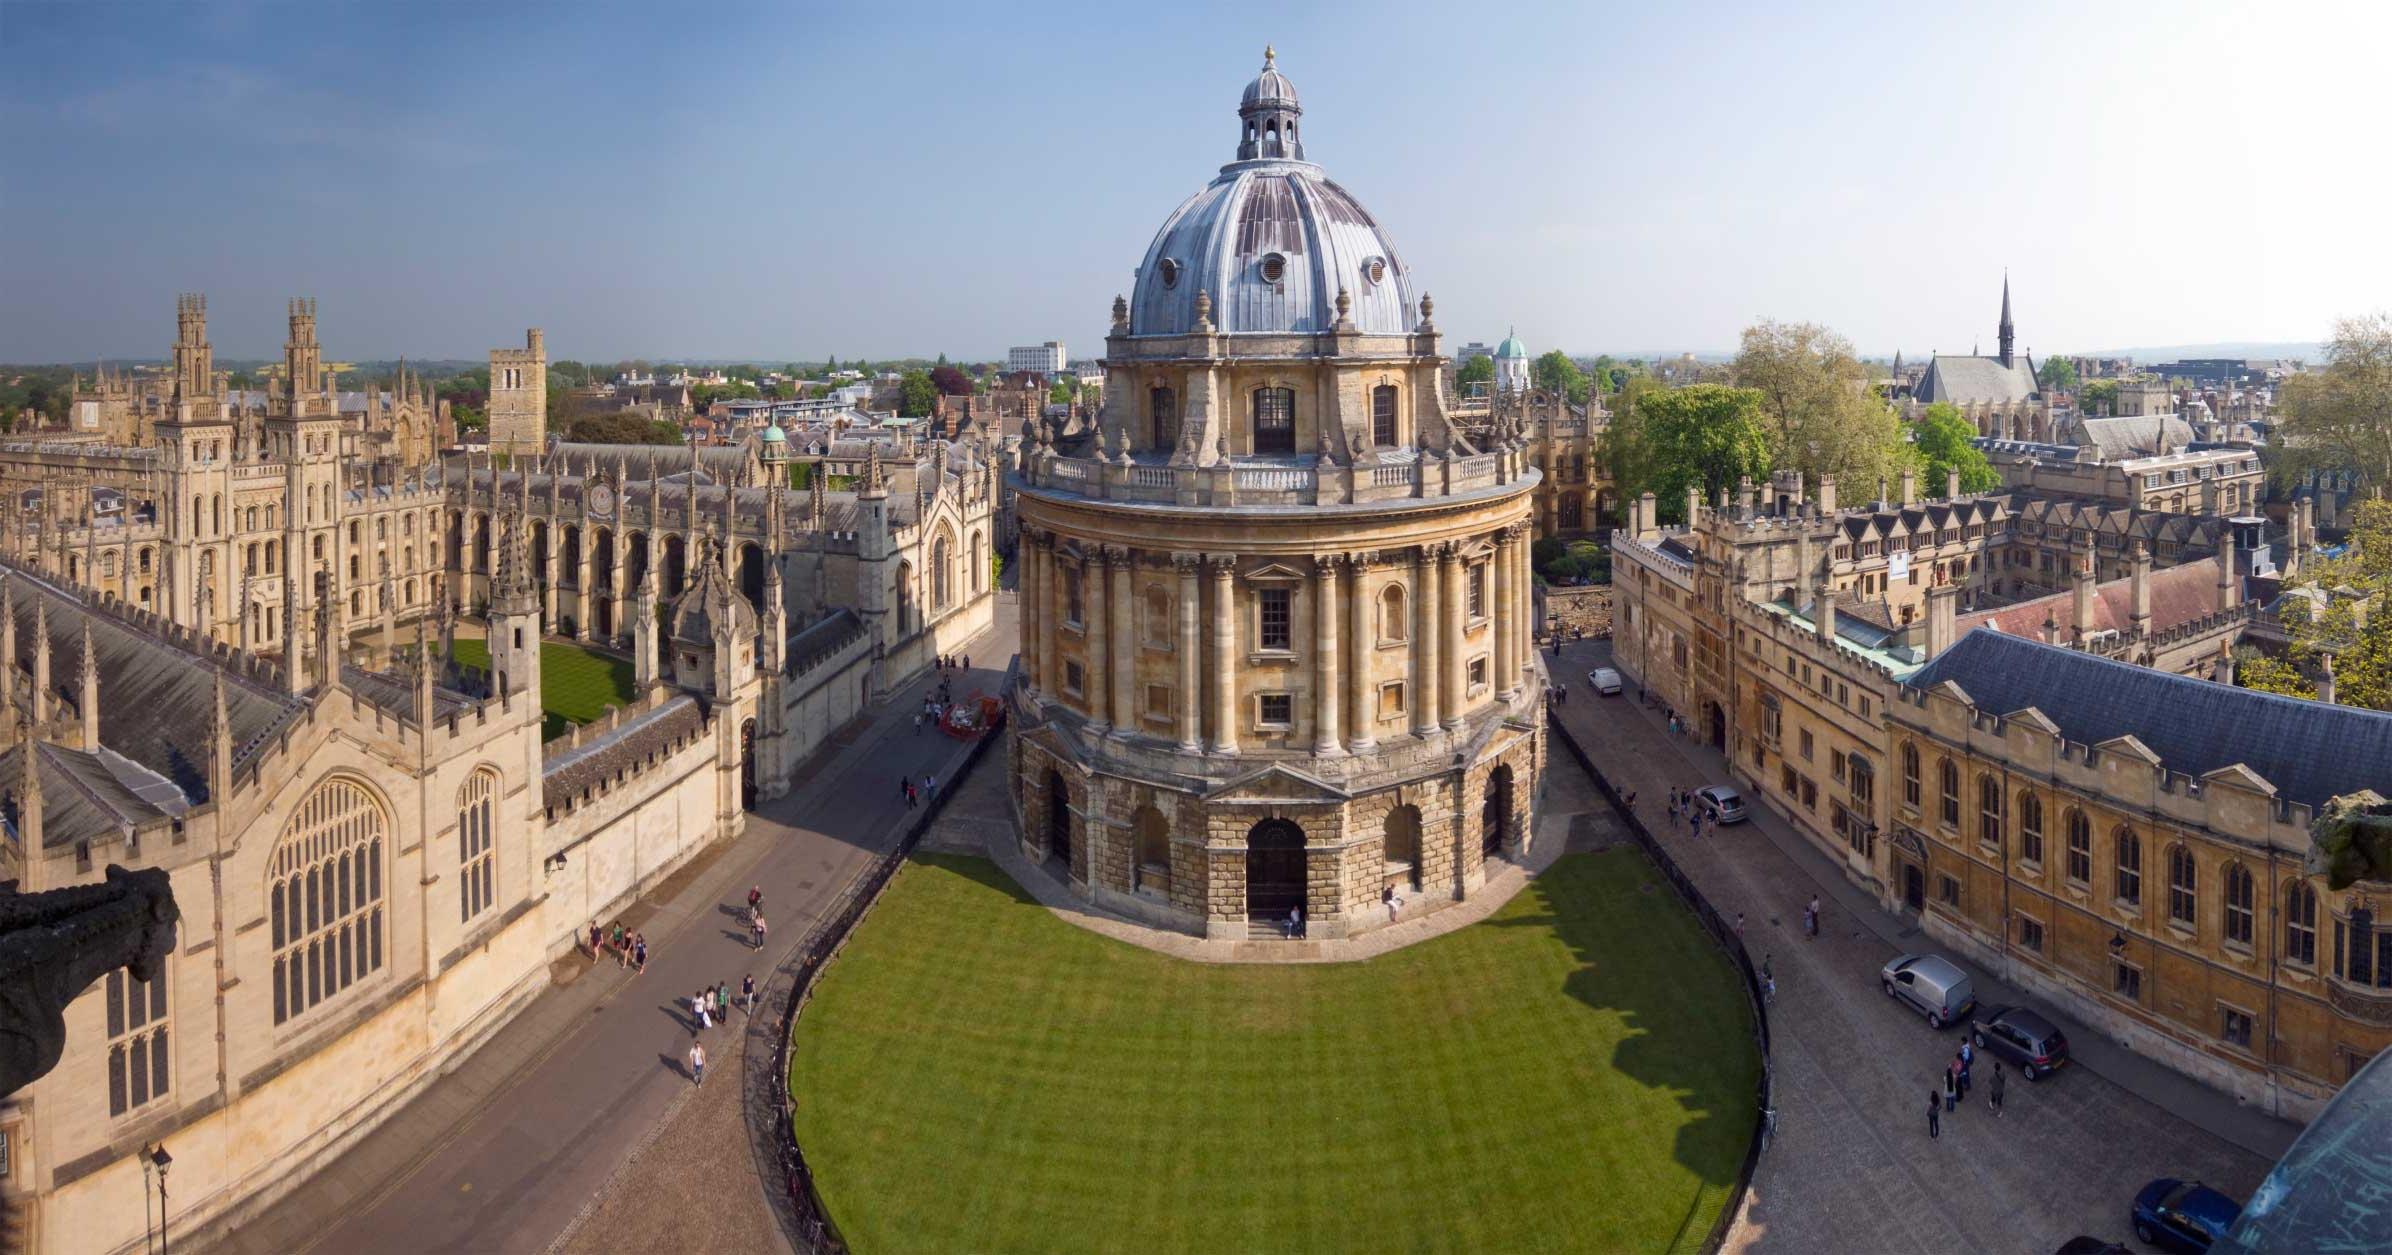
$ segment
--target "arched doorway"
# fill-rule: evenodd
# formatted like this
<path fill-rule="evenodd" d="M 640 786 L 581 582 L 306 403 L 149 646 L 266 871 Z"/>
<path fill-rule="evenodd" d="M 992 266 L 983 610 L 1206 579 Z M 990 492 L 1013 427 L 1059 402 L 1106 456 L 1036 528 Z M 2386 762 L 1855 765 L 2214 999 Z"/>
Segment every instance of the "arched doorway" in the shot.
<path fill-rule="evenodd" d="M 1706 706 L 1709 735 L 1709 743 L 1713 749 L 1726 752 L 1726 727 L 1723 709 L 1716 703 L 1707 701 Z"/>
<path fill-rule="evenodd" d="M 1049 856 L 1060 859 L 1067 875 L 1071 859 L 1070 842 L 1070 801 L 1067 787 L 1060 772 L 1050 769 L 1047 781 L 1047 848 Z"/>
<path fill-rule="evenodd" d="M 741 592 L 756 610 L 763 612 L 764 580 L 764 557 L 760 547 L 753 544 L 743 544 L 740 548 L 739 573 L 739 586 Z"/>
<path fill-rule="evenodd" d="M 1246 892 L 1249 920 L 1276 925 L 1284 922 L 1293 909 L 1305 904 L 1306 874 L 1305 839 L 1301 828 L 1286 819 L 1267 819 L 1254 826 L 1247 835 Z"/>
<path fill-rule="evenodd" d="M 756 724 L 753 718 L 743 721 L 740 731 L 740 758 L 742 809 L 753 812 L 756 808 L 757 794 L 755 751 Z"/>
<path fill-rule="evenodd" d="M 1171 876 L 1168 821 L 1152 805 L 1139 808 L 1133 818 L 1132 891 L 1156 894 L 1166 898 L 1170 895 Z"/>
<path fill-rule="evenodd" d="M 1509 824 L 1513 773 L 1508 764 L 1494 769 L 1488 776 L 1482 808 L 1482 858 L 1500 857 L 1504 852 L 1505 836 Z"/>
<path fill-rule="evenodd" d="M 1391 809 L 1384 822 L 1383 844 L 1384 886 L 1417 893 L 1422 888 L 1420 812 L 1416 806 L 1403 805 Z"/>

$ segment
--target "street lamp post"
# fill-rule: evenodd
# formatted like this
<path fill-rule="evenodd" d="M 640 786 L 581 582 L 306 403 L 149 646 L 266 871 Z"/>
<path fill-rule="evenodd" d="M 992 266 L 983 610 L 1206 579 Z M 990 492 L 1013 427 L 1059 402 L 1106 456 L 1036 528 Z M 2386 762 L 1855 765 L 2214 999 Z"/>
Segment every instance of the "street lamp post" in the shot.
<path fill-rule="evenodd" d="M 167 1178 L 172 1159 L 161 1141 L 150 1150 L 146 1161 L 155 1168 L 158 1188 L 158 1230 L 160 1255 L 167 1255 L 169 1247 L 168 1232 L 168 1201 Z"/>

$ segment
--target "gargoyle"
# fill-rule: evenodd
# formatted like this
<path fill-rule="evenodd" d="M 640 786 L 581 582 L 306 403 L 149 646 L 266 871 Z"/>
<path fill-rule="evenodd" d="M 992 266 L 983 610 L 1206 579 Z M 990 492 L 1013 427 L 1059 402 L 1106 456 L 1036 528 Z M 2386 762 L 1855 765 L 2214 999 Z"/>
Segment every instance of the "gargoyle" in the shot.
<path fill-rule="evenodd" d="M 110 864 L 104 883 L 26 894 L 0 887 L 0 1098 L 47 1074 L 58 1063 L 65 1046 L 64 1008 L 96 980 L 122 966 L 143 980 L 163 972 L 166 956 L 175 948 L 179 915 L 168 875 L 162 868 L 131 871 Z"/>

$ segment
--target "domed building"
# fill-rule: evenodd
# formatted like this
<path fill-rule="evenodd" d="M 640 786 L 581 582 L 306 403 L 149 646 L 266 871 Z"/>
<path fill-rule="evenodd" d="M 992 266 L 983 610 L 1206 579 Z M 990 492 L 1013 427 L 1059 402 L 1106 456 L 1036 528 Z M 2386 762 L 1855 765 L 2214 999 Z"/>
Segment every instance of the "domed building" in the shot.
<path fill-rule="evenodd" d="M 1417 909 L 1476 891 L 1493 861 L 1525 852 L 1543 751 L 1543 674 L 1533 646 L 1528 550 L 1531 495 L 1538 478 L 1517 425 L 1473 442 L 1447 422 L 1432 309 L 1379 222 L 1306 156 L 1296 90 L 1270 55 L 1241 100 L 1236 158 L 1165 220 L 1139 265 L 1131 296 L 1114 300 L 1102 411 L 1093 431 L 1065 438 L 1029 423 L 1015 477 L 1021 534 L 1022 682 L 1014 689 L 1010 769 L 1024 848 L 1100 906 L 1214 937 L 1244 937 L 1302 910 L 1313 937 L 1347 935 L 1386 923 L 1381 893 L 1392 886 Z"/>
<path fill-rule="evenodd" d="M 1509 333 L 1498 347 L 1494 356 L 1495 384 L 1498 392 L 1525 393 L 1531 389 L 1530 360 L 1524 344 L 1517 336 L 1516 330 Z"/>

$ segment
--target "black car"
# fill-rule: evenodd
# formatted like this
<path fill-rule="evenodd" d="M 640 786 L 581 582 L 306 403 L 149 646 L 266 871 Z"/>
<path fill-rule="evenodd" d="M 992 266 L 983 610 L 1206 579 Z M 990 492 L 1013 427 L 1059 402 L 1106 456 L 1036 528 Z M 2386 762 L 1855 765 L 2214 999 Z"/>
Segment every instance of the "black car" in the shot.
<path fill-rule="evenodd" d="M 2081 1235 L 2071 1239 L 2058 1248 L 2056 1255 L 2133 1255 L 2129 1248 L 2094 1237 Z"/>
<path fill-rule="evenodd" d="M 1971 1034 L 1977 1049 L 2014 1064 L 2028 1081 L 2036 1081 L 2064 1066 L 2068 1060 L 2068 1043 L 2059 1029 L 2037 1013 L 2024 1007 L 1998 1007 L 1989 1009 L 1971 1024 Z"/>

